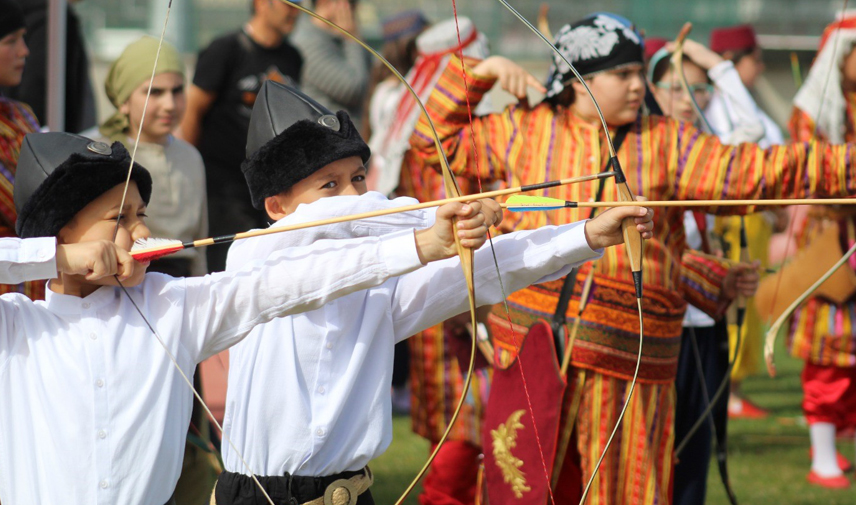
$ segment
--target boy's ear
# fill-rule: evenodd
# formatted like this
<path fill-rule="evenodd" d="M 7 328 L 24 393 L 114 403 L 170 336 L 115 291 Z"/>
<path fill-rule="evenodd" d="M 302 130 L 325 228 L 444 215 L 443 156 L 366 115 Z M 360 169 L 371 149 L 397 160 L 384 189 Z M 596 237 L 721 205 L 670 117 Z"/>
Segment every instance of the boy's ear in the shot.
<path fill-rule="evenodd" d="M 265 198 L 264 204 L 266 213 L 272 220 L 277 221 L 285 217 L 287 213 L 278 195 L 276 195 Z"/>

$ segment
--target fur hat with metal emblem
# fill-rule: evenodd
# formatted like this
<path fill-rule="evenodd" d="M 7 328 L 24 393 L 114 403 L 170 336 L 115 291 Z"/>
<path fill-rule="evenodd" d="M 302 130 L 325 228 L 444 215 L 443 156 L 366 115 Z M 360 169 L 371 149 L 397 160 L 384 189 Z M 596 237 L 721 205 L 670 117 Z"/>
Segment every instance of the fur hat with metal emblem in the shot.
<path fill-rule="evenodd" d="M 16 229 L 18 236 L 23 238 L 57 236 L 60 230 L 80 211 L 91 202 L 114 187 L 125 183 L 131 160 L 129 153 L 121 143 L 116 142 L 111 145 L 74 134 L 58 132 L 45 133 L 32 133 L 25 136 L 20 152 L 16 173 L 13 195 L 17 214 Z M 136 182 L 142 199 L 148 204 L 151 195 L 152 181 L 150 174 L 145 168 L 135 163 L 131 175 L 131 180 Z"/>
<path fill-rule="evenodd" d="M 308 96 L 289 86 L 268 80 L 262 86 L 255 102 L 251 117 L 246 150 L 247 158 L 241 166 L 250 190 L 253 206 L 258 209 L 264 209 L 264 198 L 276 195 L 291 188 L 296 183 L 331 163 L 348 157 L 359 156 L 365 164 L 372 153 L 345 111 L 333 113 Z"/>

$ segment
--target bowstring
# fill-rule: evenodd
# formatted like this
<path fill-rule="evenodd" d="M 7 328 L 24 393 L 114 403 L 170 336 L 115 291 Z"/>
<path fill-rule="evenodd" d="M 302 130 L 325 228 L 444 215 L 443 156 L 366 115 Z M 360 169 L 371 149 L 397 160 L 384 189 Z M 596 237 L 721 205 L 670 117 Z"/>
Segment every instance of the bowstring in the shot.
<path fill-rule="evenodd" d="M 174 367 L 179 373 L 218 430 L 221 435 L 235 452 L 245 469 L 250 472 L 250 476 L 270 505 L 276 505 L 256 477 L 255 473 L 214 416 L 210 409 L 171 353 L 154 327 L 149 321 L 120 280 L 117 274 L 113 276 L 121 290 L 154 335 L 170 359 Z M 158 62 L 163 44 L 172 6 L 172 0 L 169 0 L 158 44 L 151 76 L 147 89 L 143 111 L 132 151 L 131 159 L 124 185 L 122 197 L 114 231 L 113 242 L 117 239 L 127 195 L 135 162 L 137 150 L 139 144 L 153 85 L 153 81 L 156 75 Z"/>
<path fill-rule="evenodd" d="M 525 377 L 522 357 L 518 355 L 522 344 L 514 328 L 507 301 L 508 296 L 504 286 L 491 234 L 489 230 L 487 234 L 490 245 L 498 281 L 503 299 L 503 304 L 509 329 L 517 352 L 520 375 L 535 439 L 547 486 L 550 503 L 556 504 L 552 489 L 551 481 L 537 424 L 527 382 Z M 453 13 L 458 44 L 462 77 L 465 89 L 466 104 L 469 122 L 471 145 L 474 159 L 476 178 L 478 184 L 479 192 L 483 192 L 480 167 L 480 160 L 475 138 L 473 115 L 469 94 L 469 84 L 464 60 L 463 47 L 459 26 L 456 0 L 452 0 Z M 475 333 L 471 337 L 476 338 Z"/>

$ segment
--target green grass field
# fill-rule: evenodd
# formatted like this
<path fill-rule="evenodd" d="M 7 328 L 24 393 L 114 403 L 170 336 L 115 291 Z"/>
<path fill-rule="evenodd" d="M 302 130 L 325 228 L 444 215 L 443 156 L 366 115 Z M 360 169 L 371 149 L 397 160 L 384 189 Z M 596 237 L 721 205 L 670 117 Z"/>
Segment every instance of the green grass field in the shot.
<path fill-rule="evenodd" d="M 848 505 L 856 503 L 856 487 L 841 491 L 831 491 L 808 485 L 805 479 L 809 469 L 809 441 L 807 429 L 802 421 L 800 405 L 801 397 L 799 379 L 802 363 L 787 356 L 781 349 L 777 358 L 779 376 L 775 379 L 760 376 L 745 381 L 744 391 L 757 403 L 770 409 L 772 415 L 768 419 L 760 421 L 731 421 L 729 425 L 730 471 L 733 487 L 740 503 L 755 505 Z M 410 432 L 410 418 L 399 417 L 394 420 L 394 440 L 389 450 L 372 464 L 376 479 L 372 491 L 378 505 L 390 505 L 396 500 L 427 457 L 427 443 Z M 708 505 L 728 505 L 715 464 L 711 464 L 709 479 Z M 854 455 L 854 441 L 847 440 L 839 442 L 839 449 L 851 460 Z M 411 496 L 405 504 L 417 504 L 415 496 Z"/>

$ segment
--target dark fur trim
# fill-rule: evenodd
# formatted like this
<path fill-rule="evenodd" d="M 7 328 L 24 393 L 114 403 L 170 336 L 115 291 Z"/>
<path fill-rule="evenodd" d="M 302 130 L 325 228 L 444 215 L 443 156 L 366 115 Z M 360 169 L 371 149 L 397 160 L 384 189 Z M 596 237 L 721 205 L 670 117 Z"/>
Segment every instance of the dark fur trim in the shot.
<path fill-rule="evenodd" d="M 117 185 L 125 183 L 130 157 L 124 148 L 119 151 L 115 142 L 112 156 L 96 158 L 76 153 L 72 155 L 49 175 L 29 198 L 17 218 L 16 229 L 18 236 L 23 238 L 57 236 L 59 232 L 77 213 L 94 200 Z M 135 162 L 130 179 L 136 182 L 142 198 L 147 205 L 150 199 L 153 181 L 148 171 Z"/>
<path fill-rule="evenodd" d="M 342 128 L 337 131 L 310 120 L 300 120 L 266 143 L 249 158 L 242 163 L 242 169 L 251 193 L 253 206 L 260 210 L 264 209 L 264 198 L 276 195 L 291 188 L 296 183 L 329 164 L 336 161 L 353 156 L 359 156 L 365 164 L 370 156 L 370 150 L 345 111 L 340 111 L 336 114 Z"/>

